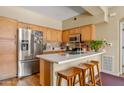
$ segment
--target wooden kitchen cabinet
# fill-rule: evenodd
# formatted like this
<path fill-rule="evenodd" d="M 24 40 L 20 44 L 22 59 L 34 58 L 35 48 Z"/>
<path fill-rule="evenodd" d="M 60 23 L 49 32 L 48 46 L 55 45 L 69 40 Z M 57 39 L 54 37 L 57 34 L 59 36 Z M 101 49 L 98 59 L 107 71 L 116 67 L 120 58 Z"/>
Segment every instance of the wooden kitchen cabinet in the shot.
<path fill-rule="evenodd" d="M 69 35 L 71 35 L 74 34 L 72 35 L 77 34 L 81 34 L 81 41 L 84 41 L 95 40 L 96 35 L 95 37 L 95 35 L 96 31 L 95 33 L 96 30 L 95 25 L 91 24 L 92 25 L 88 25 L 74 28 L 66 30 L 65 29 L 62 33 L 62 38 L 63 42 L 68 42 L 69 40 Z"/>
<path fill-rule="evenodd" d="M 47 28 L 46 36 L 47 35 L 46 37 L 47 41 L 51 41 L 51 38 L 52 34 L 51 36 L 52 31 L 51 33 L 52 30 L 49 28 Z"/>
<path fill-rule="evenodd" d="M 62 42 L 62 32 L 58 30 L 52 30 L 51 33 L 51 40 L 55 42 Z"/>
<path fill-rule="evenodd" d="M 62 41 L 65 43 L 69 41 L 69 32 L 70 31 L 66 30 L 62 32 Z"/>
<path fill-rule="evenodd" d="M 5 17 L 0 17 L 0 38 L 5 39 L 3 38 L 8 39 L 15 39 L 16 35 L 17 25 L 17 21 L 11 19 L 3 18 Z"/>
<path fill-rule="evenodd" d="M 46 41 L 58 42 L 62 42 L 62 32 L 58 30 L 46 27 L 34 25 L 32 24 L 28 24 L 20 22 L 18 24 L 18 29 L 19 27 L 24 28 L 30 28 L 30 29 L 39 31 L 43 32 L 43 40 Z"/>
<path fill-rule="evenodd" d="M 81 40 L 84 41 L 94 40 L 95 38 L 95 26 L 93 25 L 89 25 L 81 27 Z"/>
<path fill-rule="evenodd" d="M 69 30 L 68 31 L 69 36 L 70 35 L 75 34 L 74 30 L 76 29 L 71 29 Z"/>
<path fill-rule="evenodd" d="M 46 33 L 46 39 L 47 41 L 56 42 L 62 42 L 62 32 L 58 30 L 49 28 L 47 28 Z"/>
<path fill-rule="evenodd" d="M 79 27 L 75 28 L 74 33 L 75 34 L 80 34 L 81 33 L 81 29 L 82 28 Z"/>
<path fill-rule="evenodd" d="M 17 27 L 18 25 L 16 20 L 8 19 L 10 18 L 0 17 L 0 80 L 6 79 L 14 77 L 16 77 L 17 71 L 17 46 L 16 47 L 17 43 Z"/>
<path fill-rule="evenodd" d="M 57 42 L 58 36 L 58 34 L 56 30 L 52 29 L 51 30 L 51 41 L 56 42 Z"/>
<path fill-rule="evenodd" d="M 62 42 L 62 31 L 58 30 L 57 33 L 57 42 Z"/>
<path fill-rule="evenodd" d="M 76 27 L 78 28 L 74 28 L 67 31 L 69 31 L 69 35 L 77 34 L 81 34 L 80 33 L 81 28 L 80 27 Z"/>

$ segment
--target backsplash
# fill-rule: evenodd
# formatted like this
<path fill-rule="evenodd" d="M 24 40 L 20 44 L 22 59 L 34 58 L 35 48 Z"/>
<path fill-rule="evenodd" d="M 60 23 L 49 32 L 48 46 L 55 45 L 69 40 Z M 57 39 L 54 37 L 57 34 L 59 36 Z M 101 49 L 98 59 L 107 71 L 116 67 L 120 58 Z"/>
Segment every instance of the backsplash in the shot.
<path fill-rule="evenodd" d="M 43 47 L 43 51 L 58 50 L 62 49 L 61 48 L 61 43 L 59 42 L 44 42 Z"/>

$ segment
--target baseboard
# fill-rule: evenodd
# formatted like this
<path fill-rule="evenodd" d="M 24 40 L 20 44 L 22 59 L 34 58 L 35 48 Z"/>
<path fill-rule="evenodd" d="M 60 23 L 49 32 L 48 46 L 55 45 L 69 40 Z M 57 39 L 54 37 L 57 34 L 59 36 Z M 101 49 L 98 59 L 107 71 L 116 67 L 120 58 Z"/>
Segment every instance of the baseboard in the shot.
<path fill-rule="evenodd" d="M 101 71 L 101 72 L 109 74 L 116 76 L 120 76 L 120 74 L 119 73 L 115 73 L 106 71 Z"/>

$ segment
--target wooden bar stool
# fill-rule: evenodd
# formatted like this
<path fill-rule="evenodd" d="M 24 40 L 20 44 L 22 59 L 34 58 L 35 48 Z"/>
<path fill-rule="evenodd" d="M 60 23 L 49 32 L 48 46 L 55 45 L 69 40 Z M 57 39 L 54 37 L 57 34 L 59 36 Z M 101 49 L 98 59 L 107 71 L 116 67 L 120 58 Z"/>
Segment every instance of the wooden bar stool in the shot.
<path fill-rule="evenodd" d="M 99 68 L 99 62 L 97 61 L 91 60 L 88 64 L 92 66 L 92 73 L 94 85 L 98 85 L 96 84 L 101 85 L 102 85 L 100 73 Z M 95 69 L 96 66 L 96 71 Z M 97 73 L 96 75 L 94 74 Z"/>
<path fill-rule="evenodd" d="M 74 79 L 78 74 L 79 80 L 79 82 L 81 86 L 83 85 L 81 73 L 82 73 L 82 70 L 76 67 L 74 67 L 61 71 L 57 72 L 57 85 L 60 86 L 62 82 L 62 78 L 65 78 L 63 79 L 67 80 L 67 85 L 69 86 L 73 86 L 74 84 Z"/>
<path fill-rule="evenodd" d="M 92 66 L 88 64 L 85 63 L 83 63 L 78 66 L 78 68 L 80 68 L 82 71 L 83 86 L 92 86 L 94 82 L 93 82 Z M 87 82 L 86 82 L 86 78 L 88 78 Z M 88 72 L 89 71 L 89 73 L 88 74 L 86 72 Z M 78 81 L 76 82 L 77 83 Z M 88 77 L 89 77 L 89 78 Z"/>

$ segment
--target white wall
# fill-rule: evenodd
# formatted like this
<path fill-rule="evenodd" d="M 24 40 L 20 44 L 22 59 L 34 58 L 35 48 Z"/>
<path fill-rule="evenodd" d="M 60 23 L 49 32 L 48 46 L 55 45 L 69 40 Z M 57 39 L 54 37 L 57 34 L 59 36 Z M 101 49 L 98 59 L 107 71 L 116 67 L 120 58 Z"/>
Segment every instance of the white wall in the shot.
<path fill-rule="evenodd" d="M 33 12 L 19 7 L 11 7 L 13 6 L 9 7 L 5 6 L 0 6 L 0 16 L 3 16 L 15 19 L 19 21 L 26 22 L 24 23 L 29 23 L 39 25 L 53 28 L 58 29 L 62 29 L 62 22 L 57 20 L 51 19 L 46 17 Z"/>

